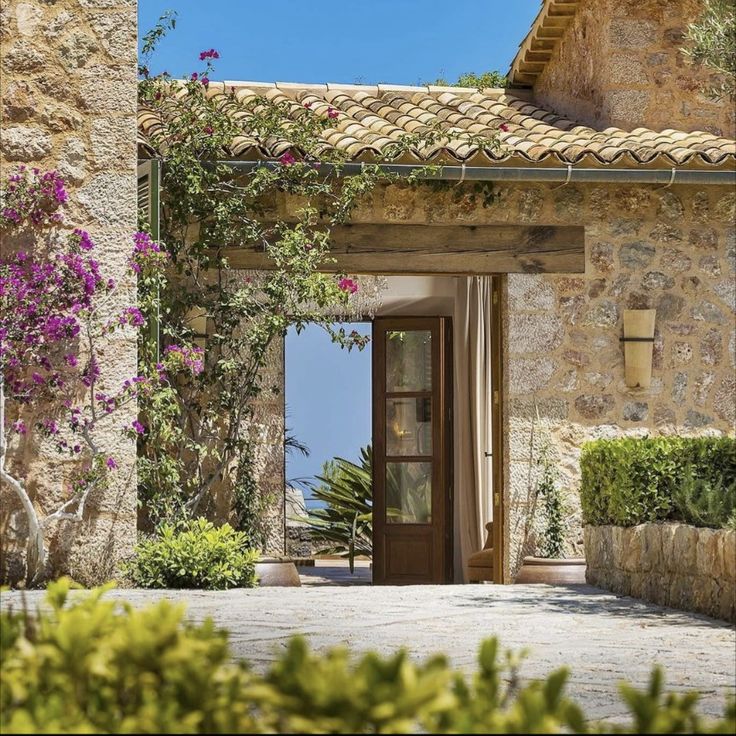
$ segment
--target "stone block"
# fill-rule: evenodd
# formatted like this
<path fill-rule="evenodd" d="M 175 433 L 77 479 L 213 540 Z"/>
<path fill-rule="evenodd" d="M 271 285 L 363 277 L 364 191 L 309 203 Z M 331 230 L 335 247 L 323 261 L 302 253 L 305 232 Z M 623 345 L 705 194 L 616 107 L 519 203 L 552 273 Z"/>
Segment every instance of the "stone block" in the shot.
<path fill-rule="evenodd" d="M 542 310 L 552 310 L 554 306 L 554 289 L 545 276 L 532 274 L 508 274 L 508 292 L 509 306 L 511 310 L 527 311 Z"/>
<path fill-rule="evenodd" d="M 676 572 L 687 575 L 692 575 L 696 574 L 698 570 L 697 563 L 697 550 L 698 536 L 696 528 L 685 524 L 678 524 L 674 534 L 672 553 L 673 551 L 673 572 Z"/>
<path fill-rule="evenodd" d="M 137 106 L 136 83 L 136 72 L 135 65 L 128 65 L 120 67 L 111 67 L 99 65 L 92 65 L 79 71 L 81 96 L 89 113 L 95 114 L 114 113 L 122 115 L 135 115 Z M 99 81 L 103 79 L 106 80 L 104 84 Z"/>
<path fill-rule="evenodd" d="M 514 354 L 533 353 L 537 354 L 550 352 L 561 344 L 563 336 L 563 329 L 561 319 L 553 312 L 539 314 L 512 313 L 509 318 L 508 335 L 509 351 Z"/>
<path fill-rule="evenodd" d="M 0 150 L 4 159 L 10 161 L 28 162 L 41 160 L 52 151 L 52 140 L 48 133 L 39 127 L 27 125 L 16 125 L 4 128 L 0 142 Z"/>
<path fill-rule="evenodd" d="M 548 385 L 556 367 L 554 361 L 548 358 L 538 358 L 536 359 L 514 359 L 510 361 L 509 380 L 509 387 L 510 393 L 519 395 L 528 394 L 543 389 Z"/>
<path fill-rule="evenodd" d="M 696 577 L 682 574 L 673 576 L 669 588 L 670 592 L 668 605 L 683 610 L 692 610 L 695 602 L 695 587 L 698 581 Z"/>
<path fill-rule="evenodd" d="M 643 572 L 656 574 L 663 571 L 662 538 L 663 525 L 659 524 L 645 524 L 638 527 L 641 531 L 640 564 L 640 568 Z"/>
<path fill-rule="evenodd" d="M 641 562 L 642 548 L 643 526 L 639 526 L 624 528 L 621 534 L 620 541 L 620 568 L 627 572 L 632 573 L 640 571 L 642 566 Z"/>
<path fill-rule="evenodd" d="M 719 577 L 720 570 L 718 546 L 719 536 L 716 530 L 703 528 L 697 530 L 696 557 L 697 574 L 703 579 L 708 578 Z"/>
<path fill-rule="evenodd" d="M 732 530 L 722 530 L 722 570 L 724 579 L 736 585 L 736 531 Z"/>
<path fill-rule="evenodd" d="M 609 394 L 591 395 L 593 394 L 582 394 L 575 399 L 574 404 L 576 409 L 581 416 L 587 419 L 596 420 L 602 418 L 612 410 L 615 404 L 613 396 Z"/>
<path fill-rule="evenodd" d="M 722 619 L 729 621 L 736 622 L 736 584 L 729 581 L 724 581 L 716 591 L 713 608 L 709 613 Z"/>

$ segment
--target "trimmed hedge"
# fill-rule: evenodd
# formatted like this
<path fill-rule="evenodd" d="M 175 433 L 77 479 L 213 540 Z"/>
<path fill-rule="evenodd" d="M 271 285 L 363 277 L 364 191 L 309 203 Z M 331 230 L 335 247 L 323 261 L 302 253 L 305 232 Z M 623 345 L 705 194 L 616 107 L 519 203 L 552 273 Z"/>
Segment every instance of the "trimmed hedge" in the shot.
<path fill-rule="evenodd" d="M 735 733 L 736 703 L 728 701 L 719 720 L 704 719 L 697 711 L 697 692 L 665 693 L 661 669 L 655 668 L 645 691 L 623 683 L 619 694 L 630 716 L 625 724 L 587 724 L 582 709 L 564 693 L 569 671 L 564 667 L 539 680 L 521 681 L 518 671 L 518 657 L 501 651 L 495 638 L 481 644 L 476 674 L 471 678 L 451 668 L 445 658 L 438 655 L 421 664 L 412 662 L 404 650 L 385 657 L 370 653 L 355 657 L 344 647 L 321 654 L 310 651 L 303 639 L 292 639 L 265 676 L 252 671 L 246 663 L 233 661 L 226 634 L 207 621 L 199 626 L 186 621 L 183 608 L 165 600 L 141 610 L 101 599 L 106 587 L 69 601 L 70 580 L 53 582 L 48 591 L 49 610 L 0 612 L 0 731 L 4 733 L 284 733 L 479 733 Z"/>
<path fill-rule="evenodd" d="M 658 437 L 654 438 L 625 438 L 592 441 L 583 445 L 581 457 L 581 500 L 584 524 L 630 526 L 642 523 L 668 520 L 679 521 L 697 526 L 715 527 L 732 526 L 736 523 L 736 439 L 727 437 L 707 438 Z"/>

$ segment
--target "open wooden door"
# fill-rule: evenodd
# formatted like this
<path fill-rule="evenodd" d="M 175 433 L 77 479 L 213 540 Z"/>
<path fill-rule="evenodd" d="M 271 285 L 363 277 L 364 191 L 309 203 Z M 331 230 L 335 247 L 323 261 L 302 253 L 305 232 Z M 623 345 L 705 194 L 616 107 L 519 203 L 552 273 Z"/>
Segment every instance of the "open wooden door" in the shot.
<path fill-rule="evenodd" d="M 451 373 L 452 359 L 450 320 L 442 317 L 390 318 L 376 318 L 373 325 L 373 475 L 374 495 L 373 518 L 373 581 L 377 584 L 424 584 L 450 582 L 452 569 L 452 377 Z"/>

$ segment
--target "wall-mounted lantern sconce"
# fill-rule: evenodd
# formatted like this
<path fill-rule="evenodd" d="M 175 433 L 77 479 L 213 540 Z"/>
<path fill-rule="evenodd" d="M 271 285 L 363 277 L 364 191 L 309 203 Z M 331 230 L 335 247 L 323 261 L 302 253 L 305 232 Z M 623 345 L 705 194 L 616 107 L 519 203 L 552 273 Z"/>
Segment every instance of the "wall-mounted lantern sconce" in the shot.
<path fill-rule="evenodd" d="M 649 388 L 651 383 L 655 319 L 656 309 L 642 309 L 638 310 L 623 310 L 623 337 L 620 338 L 624 345 L 625 382 L 628 387 L 637 388 Z"/>
<path fill-rule="evenodd" d="M 186 320 L 188 327 L 193 331 L 193 343 L 204 351 L 207 337 L 207 312 L 202 308 L 198 307 L 194 307 L 186 313 Z"/>

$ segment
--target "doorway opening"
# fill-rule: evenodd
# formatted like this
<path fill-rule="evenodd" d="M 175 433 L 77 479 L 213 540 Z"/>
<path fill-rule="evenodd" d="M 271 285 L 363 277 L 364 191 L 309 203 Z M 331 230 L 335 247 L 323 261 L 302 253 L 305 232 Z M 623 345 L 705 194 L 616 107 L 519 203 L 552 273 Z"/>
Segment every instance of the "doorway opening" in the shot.
<path fill-rule="evenodd" d="M 500 279 L 496 277 L 390 276 L 373 320 L 343 325 L 371 338 L 364 352 L 345 352 L 318 326 L 287 336 L 285 353 L 287 452 L 286 552 L 291 558 L 316 557 L 318 567 L 329 563 L 344 570 L 333 583 L 415 584 L 472 581 L 503 582 L 503 533 L 501 359 Z M 469 559 L 482 550 L 481 566 Z M 302 452 L 296 439 L 308 447 L 309 456 Z"/>
<path fill-rule="evenodd" d="M 309 325 L 299 334 L 293 327 L 287 332 L 285 349 L 286 419 L 285 461 L 286 465 L 285 530 L 286 555 L 305 562 L 299 568 L 305 583 L 344 584 L 369 584 L 371 580 L 371 550 L 370 517 L 372 501 L 372 482 L 370 465 L 372 426 L 371 342 L 362 350 L 347 350 L 332 342 L 328 333 L 318 325 Z M 334 324 L 335 328 L 371 336 L 371 323 L 364 321 Z"/>

